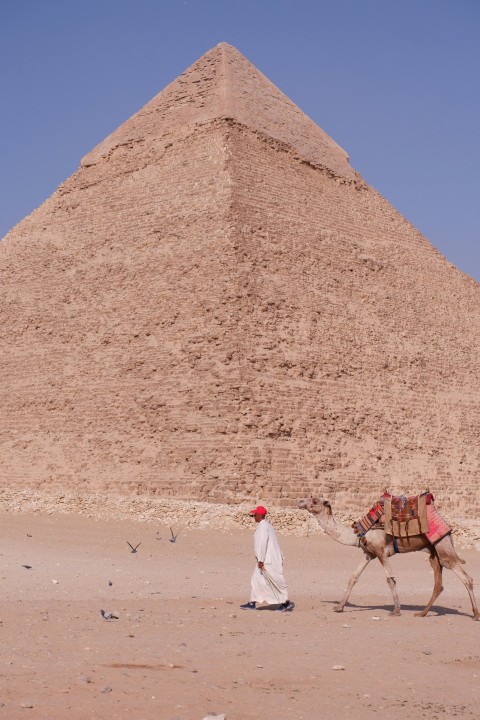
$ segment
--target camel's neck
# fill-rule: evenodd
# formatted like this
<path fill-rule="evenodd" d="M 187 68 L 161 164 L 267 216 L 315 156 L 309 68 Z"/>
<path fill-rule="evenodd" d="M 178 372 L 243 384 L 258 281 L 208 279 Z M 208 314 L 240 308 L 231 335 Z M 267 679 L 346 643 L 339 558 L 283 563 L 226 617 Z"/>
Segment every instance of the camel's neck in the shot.
<path fill-rule="evenodd" d="M 320 525 L 327 534 L 334 539 L 342 544 L 354 546 L 358 545 L 358 536 L 354 533 L 353 528 L 344 526 L 336 522 L 333 516 L 325 513 L 317 513 L 316 516 Z"/>

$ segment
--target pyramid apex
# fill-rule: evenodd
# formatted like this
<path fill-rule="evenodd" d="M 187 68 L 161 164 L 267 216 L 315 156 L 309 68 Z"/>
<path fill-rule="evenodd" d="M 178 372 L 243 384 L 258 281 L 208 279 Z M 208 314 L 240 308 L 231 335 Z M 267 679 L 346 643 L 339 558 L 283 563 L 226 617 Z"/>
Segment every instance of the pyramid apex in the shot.
<path fill-rule="evenodd" d="M 205 53 L 136 114 L 128 120 L 82 159 L 82 166 L 94 165 L 119 146 L 157 139 L 177 131 L 182 127 L 194 127 L 220 118 L 232 120 L 290 147 L 312 165 L 329 169 L 336 175 L 349 180 L 355 179 L 359 175 L 350 167 L 347 153 L 303 112 L 244 56 L 239 50 L 223 40 Z"/>
<path fill-rule="evenodd" d="M 225 41 L 220 41 L 213 49 L 217 48 L 221 49 L 232 50 L 236 53 L 244 57 L 243 53 L 240 52 L 237 47 Z"/>
<path fill-rule="evenodd" d="M 218 54 L 228 53 L 234 56 L 237 56 L 248 62 L 247 58 L 233 45 L 225 41 L 221 41 L 214 46 L 208 50 L 191 66 L 182 74 L 184 75 L 192 68 L 193 68 L 204 59 L 213 55 Z"/>

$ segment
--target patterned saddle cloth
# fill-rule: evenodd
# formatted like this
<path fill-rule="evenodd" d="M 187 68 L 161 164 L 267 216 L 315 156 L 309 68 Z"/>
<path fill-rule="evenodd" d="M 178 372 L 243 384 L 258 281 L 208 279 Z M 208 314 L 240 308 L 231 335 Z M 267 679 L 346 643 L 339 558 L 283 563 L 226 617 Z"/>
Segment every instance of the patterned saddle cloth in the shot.
<path fill-rule="evenodd" d="M 451 532 L 451 528 L 441 515 L 437 511 L 434 505 L 434 496 L 428 491 L 415 496 L 393 496 L 385 492 L 364 517 L 351 524 L 360 541 L 365 542 L 364 538 L 367 532 L 372 529 L 381 529 L 396 538 L 407 538 L 412 536 L 424 534 L 431 543 L 435 543 Z"/>
<path fill-rule="evenodd" d="M 360 519 L 352 523 L 352 527 L 357 535 L 359 539 L 363 539 L 367 532 L 373 528 L 378 529 L 384 529 L 384 506 L 381 498 L 369 511 L 367 514 Z"/>

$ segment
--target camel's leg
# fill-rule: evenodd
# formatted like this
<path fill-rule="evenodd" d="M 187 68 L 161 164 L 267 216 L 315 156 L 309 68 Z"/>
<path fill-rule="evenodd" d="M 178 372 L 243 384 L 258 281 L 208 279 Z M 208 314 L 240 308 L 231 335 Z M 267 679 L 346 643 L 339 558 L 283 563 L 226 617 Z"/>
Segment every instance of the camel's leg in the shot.
<path fill-rule="evenodd" d="M 396 588 L 396 583 L 395 578 L 392 573 L 392 570 L 387 556 L 385 552 L 385 554 L 379 555 L 378 558 L 382 565 L 386 574 L 386 578 L 393 598 L 394 604 L 394 608 L 391 614 L 394 615 L 400 615 L 400 604 Z"/>
<path fill-rule="evenodd" d="M 366 567 L 372 558 L 365 554 L 364 555 L 361 562 L 355 571 L 352 575 L 349 580 L 348 585 L 343 596 L 341 600 L 334 608 L 334 612 L 342 612 L 347 601 L 354 586 L 358 580 L 363 571 Z"/>
<path fill-rule="evenodd" d="M 473 620 L 480 620 L 480 613 L 477 606 L 473 590 L 473 580 L 466 572 L 459 563 L 455 563 L 450 565 L 450 569 L 458 576 L 465 586 L 469 595 L 472 607 L 473 615 Z"/>
<path fill-rule="evenodd" d="M 450 536 L 448 536 L 436 544 L 436 551 L 440 562 L 442 566 L 453 571 L 466 587 L 472 605 L 473 617 L 474 620 L 480 620 L 480 613 L 477 606 L 473 590 L 473 580 L 466 572 L 461 565 L 462 561 L 455 552 Z"/>
<path fill-rule="evenodd" d="M 431 598 L 425 608 L 420 612 L 415 613 L 415 616 L 423 617 L 426 616 L 436 599 L 443 590 L 442 579 L 442 568 L 437 554 L 434 550 L 430 555 L 429 560 L 434 572 L 434 586 Z"/>

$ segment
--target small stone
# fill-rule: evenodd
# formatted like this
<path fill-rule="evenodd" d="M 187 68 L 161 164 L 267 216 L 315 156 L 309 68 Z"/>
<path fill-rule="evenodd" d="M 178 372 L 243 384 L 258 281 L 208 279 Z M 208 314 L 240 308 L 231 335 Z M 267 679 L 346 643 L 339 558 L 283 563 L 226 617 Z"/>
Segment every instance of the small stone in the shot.
<path fill-rule="evenodd" d="M 422 651 L 424 655 L 430 655 L 433 653 L 429 650 L 424 650 Z"/>
<path fill-rule="evenodd" d="M 54 579 L 52 579 L 52 583 L 54 584 L 58 584 L 58 580 Z"/>
<path fill-rule="evenodd" d="M 20 706 L 23 708 L 30 709 L 34 708 L 34 704 L 32 702 L 26 701 L 22 701 Z"/>
<path fill-rule="evenodd" d="M 112 692 L 112 687 L 110 686 L 105 686 L 100 689 L 100 692 L 104 694 L 108 694 L 108 693 Z"/>
<path fill-rule="evenodd" d="M 342 665 L 335 665 L 331 667 L 333 668 L 332 669 L 336 671 L 345 670 L 345 667 Z"/>
<path fill-rule="evenodd" d="M 203 718 L 203 720 L 226 720 L 226 714 L 222 713 L 223 714 L 219 714 L 209 713 L 208 715 Z"/>
<path fill-rule="evenodd" d="M 347 628 L 351 628 L 351 625 L 347 624 L 343 624 L 342 627 Z"/>
<path fill-rule="evenodd" d="M 92 682 L 91 678 L 89 676 L 83 675 L 79 675 L 77 678 L 77 682 L 82 683 L 88 684 Z"/>
<path fill-rule="evenodd" d="M 375 621 L 378 621 L 382 619 L 378 616 L 373 616 L 371 619 Z"/>

